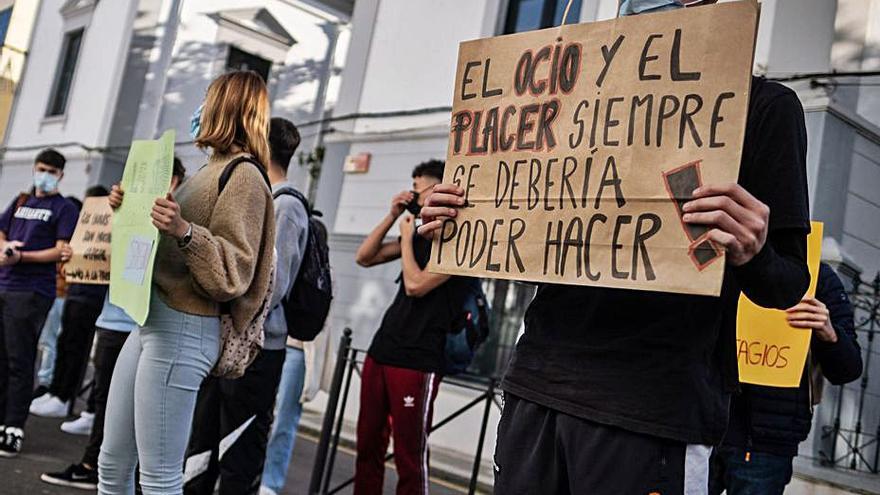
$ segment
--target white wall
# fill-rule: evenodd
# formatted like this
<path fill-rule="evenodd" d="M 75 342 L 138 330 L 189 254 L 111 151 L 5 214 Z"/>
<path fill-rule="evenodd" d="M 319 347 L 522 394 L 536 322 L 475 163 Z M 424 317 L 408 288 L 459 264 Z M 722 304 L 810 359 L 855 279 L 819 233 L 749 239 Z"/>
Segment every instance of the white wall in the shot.
<path fill-rule="evenodd" d="M 857 263 L 868 279 L 880 271 L 880 145 L 860 136 L 856 136 L 851 158 L 851 165 L 845 209 L 841 246 L 844 253 Z"/>
<path fill-rule="evenodd" d="M 259 43 L 244 39 L 236 46 L 277 61 L 269 77 L 273 114 L 288 118 L 295 123 L 318 119 L 319 107 L 316 103 L 319 81 L 326 72 L 323 65 L 328 49 L 329 38 L 322 25 L 341 23 L 335 52 L 333 73 L 327 91 L 327 105 L 332 108 L 338 92 L 340 67 L 345 61 L 349 35 L 345 21 L 296 0 L 185 0 L 183 5 L 159 112 L 157 131 L 176 128 L 178 141 L 188 141 L 191 113 L 202 101 L 210 80 L 223 71 L 230 33 L 218 33 L 217 23 L 206 15 L 223 10 L 266 7 L 298 42 L 288 50 L 268 49 L 261 51 Z M 35 28 L 38 33 L 30 49 L 30 58 L 9 135 L 7 146 L 40 146 L 71 142 L 94 146 L 107 145 L 109 127 L 119 93 L 119 86 L 128 56 L 142 56 L 143 46 L 128 52 L 137 0 L 100 1 L 92 14 L 85 35 L 65 118 L 44 119 L 63 39 L 63 23 L 59 10 L 62 0 L 47 0 L 42 3 Z M 58 149 L 68 157 L 68 169 L 62 185 L 63 193 L 81 195 L 85 187 L 100 180 L 114 180 L 114 171 L 99 172 L 100 155 L 85 153 L 79 146 L 69 146 Z M 0 170 L 0 203 L 29 185 L 33 155 L 38 151 L 6 152 Z M 182 145 L 176 150 L 192 172 L 206 160 L 204 154 L 190 145 Z M 311 148 L 316 128 L 302 128 L 303 150 Z M 294 160 L 290 171 L 302 184 L 304 173 Z M 145 77 L 152 79 L 158 76 L 148 70 Z M 119 163 L 125 159 L 125 150 L 119 153 Z M 129 99 L 140 95 L 122 93 Z M 139 135 L 135 138 L 149 138 L 155 136 Z M 154 105 L 150 100 L 141 105 Z"/>
<path fill-rule="evenodd" d="M 491 33 L 483 33 L 486 0 L 462 2 L 457 0 L 380 1 L 367 69 L 363 79 L 359 111 L 364 112 L 388 111 L 450 105 L 453 93 L 453 85 L 459 42 L 480 37 Z M 424 117 L 360 120 L 356 127 L 356 132 L 379 132 L 388 130 L 441 124 L 448 125 L 448 114 L 436 114 Z"/>
<path fill-rule="evenodd" d="M 184 2 L 168 78 L 158 129 L 176 128 L 179 141 L 189 140 L 190 116 L 203 100 L 206 89 L 213 78 L 222 73 L 227 54 L 228 33 L 218 33 L 218 24 L 207 15 L 225 10 L 265 7 L 297 41 L 272 67 L 269 83 L 273 115 L 287 118 L 296 123 L 318 119 L 316 98 L 319 82 L 325 73 L 323 65 L 330 39 L 322 26 L 341 20 L 316 10 L 295 7 L 306 3 L 271 0 L 188 0 Z M 328 105 L 332 107 L 338 91 L 340 66 L 344 63 L 348 37 L 347 28 L 343 27 L 334 58 L 334 73 L 328 91 Z M 204 155 L 191 146 L 182 146 L 176 151 L 192 171 L 204 162 Z M 261 48 L 261 44 L 242 40 L 233 43 L 239 48 L 270 60 L 277 58 L 277 50 Z M 301 150 L 310 149 L 315 128 L 302 128 L 303 141 Z M 290 171 L 297 173 L 299 167 L 293 162 Z"/>
<path fill-rule="evenodd" d="M 135 4 L 135 0 L 121 0 L 98 2 L 87 24 L 65 114 L 62 118 L 45 118 L 46 113 L 63 43 L 65 23 L 59 12 L 63 0 L 44 0 L 41 4 L 34 29 L 36 33 L 29 48 L 29 58 L 8 133 L 7 146 L 43 146 L 52 144 L 73 142 L 93 146 L 100 146 L 104 144 L 128 46 L 129 33 Z M 29 180 L 34 157 L 38 151 L 6 152 L 0 173 L 0 202 L 6 203 L 12 196 L 30 185 Z M 62 192 L 81 196 L 89 180 L 90 163 L 98 161 L 78 147 L 66 147 L 59 150 L 68 157 L 68 165 L 61 186 Z"/>

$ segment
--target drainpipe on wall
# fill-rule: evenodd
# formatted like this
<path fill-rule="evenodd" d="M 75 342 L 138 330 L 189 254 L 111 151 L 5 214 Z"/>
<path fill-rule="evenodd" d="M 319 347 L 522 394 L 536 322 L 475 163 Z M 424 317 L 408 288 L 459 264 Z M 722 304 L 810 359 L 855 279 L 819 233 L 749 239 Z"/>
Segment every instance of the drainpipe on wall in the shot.
<path fill-rule="evenodd" d="M 175 45 L 182 4 L 182 0 L 169 0 L 166 8 L 161 12 L 157 24 L 157 39 L 162 40 L 151 48 L 151 67 L 150 72 L 154 75 L 153 84 L 147 83 L 139 107 L 138 116 L 133 134 L 134 139 L 152 139 L 158 137 L 159 131 L 158 127 L 162 110 L 162 105 L 167 83 L 167 73 L 172 61 L 173 50 Z"/>
<path fill-rule="evenodd" d="M 323 141 L 326 125 L 323 121 L 327 116 L 326 101 L 329 83 L 333 73 L 336 48 L 341 29 L 340 23 L 334 22 L 329 22 L 322 25 L 322 29 L 328 37 L 328 44 L 324 59 L 324 71 L 317 90 L 313 114 L 321 119 L 312 147 L 311 158 L 307 164 L 309 168 L 307 178 L 307 199 L 314 205 L 324 155 L 323 150 Z"/>

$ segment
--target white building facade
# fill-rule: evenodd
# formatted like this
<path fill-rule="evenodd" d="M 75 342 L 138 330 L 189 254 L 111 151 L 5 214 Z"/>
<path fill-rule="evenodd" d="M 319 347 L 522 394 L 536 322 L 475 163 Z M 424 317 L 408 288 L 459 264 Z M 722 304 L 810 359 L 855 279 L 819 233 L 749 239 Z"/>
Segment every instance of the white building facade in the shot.
<path fill-rule="evenodd" d="M 80 197 L 87 185 L 109 184 L 119 179 L 131 140 L 155 138 L 167 129 L 176 129 L 177 153 L 191 171 L 205 162 L 205 155 L 190 145 L 190 116 L 201 103 L 210 80 L 230 69 L 248 68 L 259 72 L 269 84 L 273 114 L 298 122 L 314 121 L 333 108 L 338 90 L 340 68 L 345 59 L 352 2 L 344 0 L 313 1 L 309 0 L 46 0 L 40 3 L 22 83 L 12 113 L 0 168 L 0 201 L 7 202 L 13 195 L 29 186 L 33 158 L 43 147 L 54 146 L 69 159 L 61 191 Z M 307 127 L 302 129 L 304 152 L 312 148 L 315 133 Z M 295 163 L 290 170 L 301 184 L 307 176 Z"/>

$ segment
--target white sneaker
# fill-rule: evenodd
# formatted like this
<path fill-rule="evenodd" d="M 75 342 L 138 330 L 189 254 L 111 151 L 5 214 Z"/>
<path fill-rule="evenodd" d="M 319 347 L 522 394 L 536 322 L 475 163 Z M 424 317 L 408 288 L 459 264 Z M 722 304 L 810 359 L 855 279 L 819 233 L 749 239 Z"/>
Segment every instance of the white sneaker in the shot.
<path fill-rule="evenodd" d="M 36 404 L 32 404 L 29 410 L 30 413 L 38 416 L 52 418 L 63 418 L 67 417 L 69 404 L 67 402 L 63 402 L 57 397 L 52 396 L 45 401 Z"/>
<path fill-rule="evenodd" d="M 259 495 L 277 495 L 277 492 L 265 486 L 261 485 L 259 491 Z"/>
<path fill-rule="evenodd" d="M 94 422 L 95 415 L 84 410 L 77 419 L 62 423 L 60 429 L 66 433 L 76 435 L 83 435 L 87 436 L 90 435 Z"/>
<path fill-rule="evenodd" d="M 33 407 L 38 404 L 41 404 L 47 401 L 54 396 L 50 395 L 48 392 L 32 400 L 30 408 L 31 407 Z"/>

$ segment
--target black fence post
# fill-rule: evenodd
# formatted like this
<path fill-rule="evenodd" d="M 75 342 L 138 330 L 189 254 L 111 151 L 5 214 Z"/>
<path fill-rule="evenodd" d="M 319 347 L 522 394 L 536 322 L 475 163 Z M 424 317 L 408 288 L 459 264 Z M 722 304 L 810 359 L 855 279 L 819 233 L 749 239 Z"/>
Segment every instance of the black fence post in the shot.
<path fill-rule="evenodd" d="M 345 384 L 342 390 L 342 396 L 341 403 L 339 407 L 340 411 L 332 438 L 329 450 L 329 457 L 326 465 L 321 488 L 321 495 L 327 494 L 329 489 L 342 429 L 344 422 L 344 416 L 351 384 L 352 376 L 357 364 L 357 350 L 351 349 L 349 353 L 347 371 L 345 380 Z"/>
<path fill-rule="evenodd" d="M 309 490 L 309 495 L 315 495 L 319 494 L 326 465 L 326 461 L 335 417 L 347 359 L 351 345 L 351 329 L 346 328 L 341 337 L 329 395 L 327 408 L 323 419 L 319 442 L 316 452 Z"/>
<path fill-rule="evenodd" d="M 495 383 L 494 379 L 490 379 L 486 395 L 486 403 L 482 420 L 480 433 L 478 441 L 468 493 L 470 495 L 475 495 L 478 481 L 480 467 L 483 447 L 489 418 L 489 414 L 493 403 L 493 399 L 495 391 Z"/>

